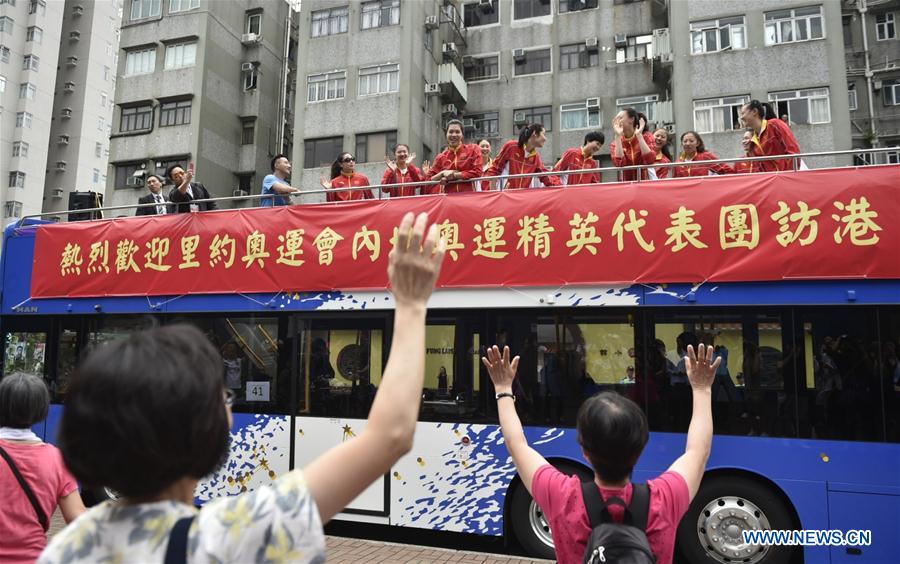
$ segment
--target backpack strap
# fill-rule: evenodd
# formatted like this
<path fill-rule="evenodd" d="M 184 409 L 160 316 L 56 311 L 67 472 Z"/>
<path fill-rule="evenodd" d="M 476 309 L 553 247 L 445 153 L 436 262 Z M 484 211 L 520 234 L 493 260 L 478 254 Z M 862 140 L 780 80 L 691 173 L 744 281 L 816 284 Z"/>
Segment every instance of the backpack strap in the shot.
<path fill-rule="evenodd" d="M 583 500 L 589 520 L 591 529 L 595 528 L 605 521 L 604 516 L 607 520 L 609 516 L 606 503 L 603 499 L 596 484 L 593 481 L 581 483 Z"/>
<path fill-rule="evenodd" d="M 649 486 L 645 483 L 638 484 L 636 482 L 633 486 L 632 500 L 628 508 L 633 520 L 633 525 L 646 533 L 649 513 L 650 499 Z"/>
<path fill-rule="evenodd" d="M 187 564 L 188 533 L 195 516 L 181 518 L 177 521 L 170 532 L 168 545 L 166 551 L 163 564 Z"/>
<path fill-rule="evenodd" d="M 582 496 L 592 529 L 605 522 L 613 522 L 607 506 L 611 504 L 621 505 L 624 509 L 623 518 L 623 523 L 637 527 L 642 531 L 646 532 L 649 513 L 650 497 L 649 487 L 645 483 L 639 484 L 633 484 L 633 488 L 631 504 L 627 505 L 619 497 L 612 497 L 606 501 L 604 501 L 595 482 L 582 482 Z"/>
<path fill-rule="evenodd" d="M 10 455 L 0 446 L 0 456 L 5 459 L 18 482 L 36 512 L 39 522 L 45 532 L 49 529 L 49 522 L 46 514 L 40 505 L 33 491 L 20 472 Z"/>

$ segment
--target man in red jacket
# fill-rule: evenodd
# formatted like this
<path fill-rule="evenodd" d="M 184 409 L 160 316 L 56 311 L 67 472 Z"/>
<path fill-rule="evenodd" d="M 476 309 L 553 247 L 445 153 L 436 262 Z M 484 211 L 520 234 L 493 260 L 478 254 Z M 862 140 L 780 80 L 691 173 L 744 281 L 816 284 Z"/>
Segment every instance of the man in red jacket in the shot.
<path fill-rule="evenodd" d="M 448 148 L 437 156 L 427 173 L 431 175 L 432 180 L 440 183 L 428 190 L 432 194 L 468 192 L 476 191 L 475 184 L 471 182 L 463 182 L 449 183 L 455 180 L 470 180 L 482 177 L 482 158 L 481 151 L 478 145 L 464 143 L 463 127 L 461 120 L 453 119 L 447 123 L 446 136 L 448 143 Z"/>
<path fill-rule="evenodd" d="M 621 167 L 643 165 L 651 165 L 656 163 L 655 138 L 648 132 L 644 131 L 647 121 L 643 114 L 639 114 L 634 108 L 626 108 L 617 114 L 613 121 L 613 128 L 617 136 L 610 144 L 610 152 L 614 166 Z M 621 171 L 621 177 L 623 181 L 645 180 L 649 179 L 648 169 Z"/>
<path fill-rule="evenodd" d="M 598 162 L 593 158 L 605 142 L 604 133 L 597 131 L 586 133 L 582 147 L 574 147 L 565 151 L 561 159 L 554 167 L 554 171 L 578 171 L 598 168 Z M 562 184 L 568 186 L 582 184 L 595 184 L 601 182 L 599 171 L 588 173 L 576 173 L 565 175 L 559 177 Z"/>
<path fill-rule="evenodd" d="M 751 128 L 754 134 L 751 140 L 749 156 L 756 157 L 797 154 L 801 152 L 798 143 L 789 126 L 783 121 L 776 118 L 774 113 L 768 105 L 754 99 L 744 105 L 741 109 L 741 119 L 746 127 Z M 793 170 L 793 158 L 784 158 L 753 162 L 753 172 L 767 172 Z"/>
<path fill-rule="evenodd" d="M 545 128 L 540 124 L 529 124 L 523 128 L 517 140 L 511 140 L 506 143 L 485 173 L 486 177 L 548 172 L 543 164 L 538 150 L 542 147 L 546 141 Z M 561 184 L 557 176 L 541 176 L 537 177 L 505 178 L 500 181 L 501 189 L 519 189 L 531 187 L 539 187 L 541 182 L 545 186 L 559 187 Z"/>

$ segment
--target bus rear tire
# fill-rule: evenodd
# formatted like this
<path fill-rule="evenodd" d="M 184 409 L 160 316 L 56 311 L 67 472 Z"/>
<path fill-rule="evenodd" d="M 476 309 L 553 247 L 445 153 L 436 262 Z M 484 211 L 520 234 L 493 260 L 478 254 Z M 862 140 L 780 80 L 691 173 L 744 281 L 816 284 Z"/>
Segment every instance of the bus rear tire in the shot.
<path fill-rule="evenodd" d="M 754 529 L 787 530 L 799 528 L 799 524 L 794 522 L 790 509 L 779 495 L 761 482 L 738 476 L 714 476 L 704 479 L 698 492 L 681 522 L 677 532 L 677 547 L 686 562 L 745 562 L 749 564 L 786 564 L 798 561 L 792 558 L 799 553 L 794 546 L 763 546 L 743 544 L 741 531 Z"/>

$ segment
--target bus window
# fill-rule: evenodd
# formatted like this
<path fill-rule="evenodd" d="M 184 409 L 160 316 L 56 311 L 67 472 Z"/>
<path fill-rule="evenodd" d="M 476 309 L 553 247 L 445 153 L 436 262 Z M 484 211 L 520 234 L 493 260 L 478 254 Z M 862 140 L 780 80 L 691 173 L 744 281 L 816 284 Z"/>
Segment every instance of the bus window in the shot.
<path fill-rule="evenodd" d="M 884 395 L 884 400 L 886 420 L 885 425 L 888 442 L 900 442 L 900 308 L 891 310 L 885 310 L 882 316 L 883 326 L 881 333 L 881 385 Z"/>
<path fill-rule="evenodd" d="M 45 362 L 45 356 L 47 344 L 47 332 L 11 332 L 5 334 L 4 361 L 4 374 L 10 374 L 14 372 L 21 372 L 35 375 L 44 378 L 47 373 L 47 368 Z"/>
<path fill-rule="evenodd" d="M 89 352 L 92 348 L 112 340 L 126 337 L 133 332 L 150 328 L 158 324 L 158 321 L 153 316 L 137 316 L 133 317 L 99 317 L 90 319 L 90 328 L 88 334 L 88 341 L 87 352 Z"/>
<path fill-rule="evenodd" d="M 448 319 L 429 319 L 426 326 L 426 339 L 425 370 L 421 419 L 429 421 L 471 421 L 478 404 L 480 386 L 480 372 L 481 338 L 470 321 L 461 317 Z"/>
<path fill-rule="evenodd" d="M 59 330 L 58 338 L 55 380 L 48 381 L 51 392 L 51 401 L 55 403 L 63 401 L 69 383 L 78 363 L 79 355 L 79 349 L 78 330 L 74 327 L 68 327 L 64 324 Z"/>

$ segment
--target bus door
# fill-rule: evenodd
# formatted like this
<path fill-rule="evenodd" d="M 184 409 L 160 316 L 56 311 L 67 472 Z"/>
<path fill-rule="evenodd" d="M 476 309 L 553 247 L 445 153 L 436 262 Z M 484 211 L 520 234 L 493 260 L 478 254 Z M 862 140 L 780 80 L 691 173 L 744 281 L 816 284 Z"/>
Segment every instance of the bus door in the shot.
<path fill-rule="evenodd" d="M 387 314 L 354 319 L 340 318 L 295 318 L 294 328 L 296 332 L 297 414 L 294 424 L 294 468 L 301 468 L 329 449 L 358 435 L 364 428 L 372 402 L 380 384 L 387 355 L 385 333 Z M 345 513 L 379 516 L 388 516 L 389 483 L 385 475 L 347 506 Z"/>
<path fill-rule="evenodd" d="M 484 352 L 482 317 L 478 315 L 463 313 L 458 315 L 443 311 L 438 315 L 429 316 L 426 324 L 425 367 L 422 410 L 420 420 L 425 421 L 466 423 L 472 422 L 482 407 L 480 393 L 486 383 L 492 389 L 488 381 L 482 378 L 480 357 Z"/>

